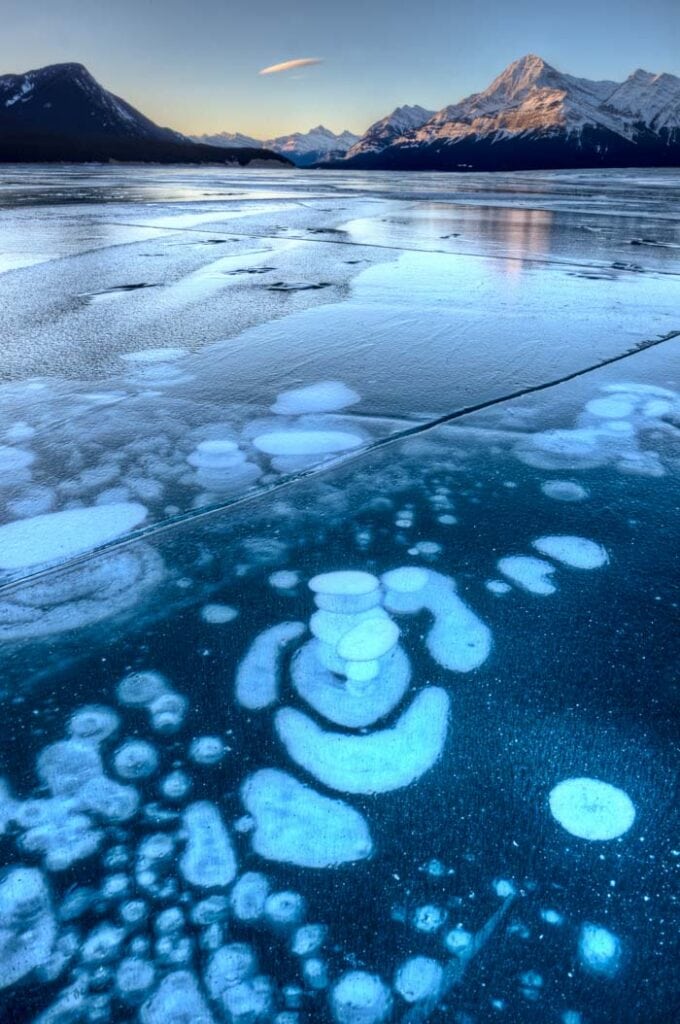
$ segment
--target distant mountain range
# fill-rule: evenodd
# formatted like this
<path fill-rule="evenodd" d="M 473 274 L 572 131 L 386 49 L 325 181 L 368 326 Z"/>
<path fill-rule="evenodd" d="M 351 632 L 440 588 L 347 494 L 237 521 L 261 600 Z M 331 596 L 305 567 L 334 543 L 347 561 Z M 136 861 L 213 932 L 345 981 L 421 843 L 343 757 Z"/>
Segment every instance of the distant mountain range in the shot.
<path fill-rule="evenodd" d="M 534 54 L 511 63 L 489 87 L 435 113 L 416 107 L 402 107 L 371 126 L 342 159 L 326 161 L 319 166 L 359 169 L 478 171 L 623 166 L 680 166 L 680 77 L 637 70 L 622 83 L 581 79 L 560 72 Z"/>
<path fill-rule="evenodd" d="M 337 135 L 321 124 L 305 133 L 298 132 L 265 140 L 260 140 L 238 133 L 225 132 L 209 135 L 192 136 L 195 142 L 216 146 L 239 147 L 263 147 L 286 157 L 299 167 L 307 167 L 325 161 L 343 157 L 352 146 L 360 140 L 358 136 L 346 130 Z"/>
<path fill-rule="evenodd" d="M 624 166 L 680 166 L 680 77 L 637 70 L 622 83 L 581 79 L 561 72 L 533 54 L 511 63 L 487 88 L 437 112 L 418 106 L 402 106 L 370 126 L 360 138 L 347 130 L 337 135 L 323 126 L 262 141 L 236 132 L 189 137 L 154 123 L 125 101 L 104 89 L 80 63 L 57 64 L 18 75 L 0 76 L 0 162 L 43 161 L 149 161 L 167 163 L 201 163 L 246 164 L 256 161 L 267 165 L 360 169 L 479 171 Z"/>
<path fill-rule="evenodd" d="M 125 101 L 104 89 L 80 63 L 55 64 L 21 74 L 0 76 L 0 162 L 71 161 L 149 161 L 165 163 L 238 163 L 265 162 L 269 165 L 290 165 L 286 158 L 258 146 L 229 148 L 199 144 L 175 131 L 157 125 Z"/>

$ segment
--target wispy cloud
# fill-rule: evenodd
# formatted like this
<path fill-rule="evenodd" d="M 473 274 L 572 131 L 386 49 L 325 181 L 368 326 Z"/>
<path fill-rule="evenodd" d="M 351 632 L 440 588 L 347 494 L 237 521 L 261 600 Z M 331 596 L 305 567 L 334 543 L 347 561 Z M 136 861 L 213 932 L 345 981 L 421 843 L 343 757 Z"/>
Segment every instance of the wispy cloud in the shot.
<path fill-rule="evenodd" d="M 279 73 L 319 64 L 324 61 L 320 58 L 301 58 L 287 61 L 267 67 L 259 71 L 259 75 L 267 75 Z"/>

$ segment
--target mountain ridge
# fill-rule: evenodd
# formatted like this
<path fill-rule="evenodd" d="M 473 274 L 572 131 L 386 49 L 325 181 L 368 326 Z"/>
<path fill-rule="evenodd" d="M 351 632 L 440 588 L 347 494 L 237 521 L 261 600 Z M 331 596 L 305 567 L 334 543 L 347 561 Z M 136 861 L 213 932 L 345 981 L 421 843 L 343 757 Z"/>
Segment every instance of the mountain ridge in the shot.
<path fill-rule="evenodd" d="M 158 125 L 126 101 L 105 89 L 81 63 L 70 62 L 51 65 L 21 73 L 0 76 L 0 162 L 74 161 L 79 162 L 119 160 L 127 162 L 198 163 L 247 163 L 258 160 L 289 164 L 285 158 L 260 148 L 246 149 L 227 149 L 196 144 L 181 133 Z"/>
<path fill-rule="evenodd" d="M 240 133 L 223 132 L 210 135 L 190 136 L 194 141 L 219 146 L 229 145 L 233 146 L 258 145 L 287 157 L 297 166 L 306 167 L 326 159 L 343 157 L 351 147 L 360 137 L 346 130 L 340 133 L 335 133 L 321 124 L 305 132 L 296 132 L 264 140 L 258 140 Z"/>
<path fill-rule="evenodd" d="M 637 69 L 622 84 L 610 80 L 592 81 L 562 73 L 535 54 L 528 54 L 507 66 L 486 88 L 438 111 L 420 125 L 380 140 L 380 127 L 386 119 L 373 124 L 342 160 L 319 166 L 384 169 L 511 170 L 577 166 L 680 165 L 680 79 L 667 73 L 656 74 Z"/>

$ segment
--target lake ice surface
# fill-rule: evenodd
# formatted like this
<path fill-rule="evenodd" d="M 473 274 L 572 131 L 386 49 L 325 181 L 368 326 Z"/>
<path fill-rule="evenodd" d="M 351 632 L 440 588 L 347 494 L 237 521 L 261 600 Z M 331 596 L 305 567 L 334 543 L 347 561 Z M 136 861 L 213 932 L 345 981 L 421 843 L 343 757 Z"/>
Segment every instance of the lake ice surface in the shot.
<path fill-rule="evenodd" d="M 0 175 L 0 314 L 5 342 L 0 363 L 0 688 L 5 736 L 0 755 L 0 1018 L 28 1024 L 165 1024 L 193 1017 L 212 1024 L 366 1024 L 383 1021 L 665 1023 L 677 999 L 677 714 L 673 675 L 677 657 L 676 538 L 680 372 L 674 340 L 538 392 L 541 387 L 678 330 L 678 175 L 674 172 L 483 175 L 358 175 L 157 169 L 32 167 Z M 433 421 L 487 404 L 448 423 Z"/>

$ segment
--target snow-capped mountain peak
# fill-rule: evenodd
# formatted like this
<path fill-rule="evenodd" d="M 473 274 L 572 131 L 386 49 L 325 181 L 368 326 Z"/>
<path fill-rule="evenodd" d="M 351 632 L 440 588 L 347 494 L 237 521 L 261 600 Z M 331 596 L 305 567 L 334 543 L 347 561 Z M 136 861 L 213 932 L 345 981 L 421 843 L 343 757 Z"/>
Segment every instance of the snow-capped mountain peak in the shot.
<path fill-rule="evenodd" d="M 350 147 L 358 140 L 358 136 L 346 130 L 337 134 L 320 124 L 306 132 L 298 132 L 265 140 L 257 140 L 239 133 L 235 134 L 224 132 L 213 135 L 194 136 L 194 141 L 220 146 L 261 146 L 285 156 L 298 166 L 307 166 L 331 158 L 336 159 L 344 156 Z"/>
<path fill-rule="evenodd" d="M 359 142 L 349 150 L 343 166 L 399 168 L 482 169 L 565 166 L 609 166 L 680 163 L 680 78 L 637 70 L 623 84 L 607 80 L 592 81 L 563 73 L 533 53 L 512 62 L 484 89 L 438 111 L 419 123 L 403 116 L 403 112 L 423 108 L 400 108 L 371 126 Z"/>

